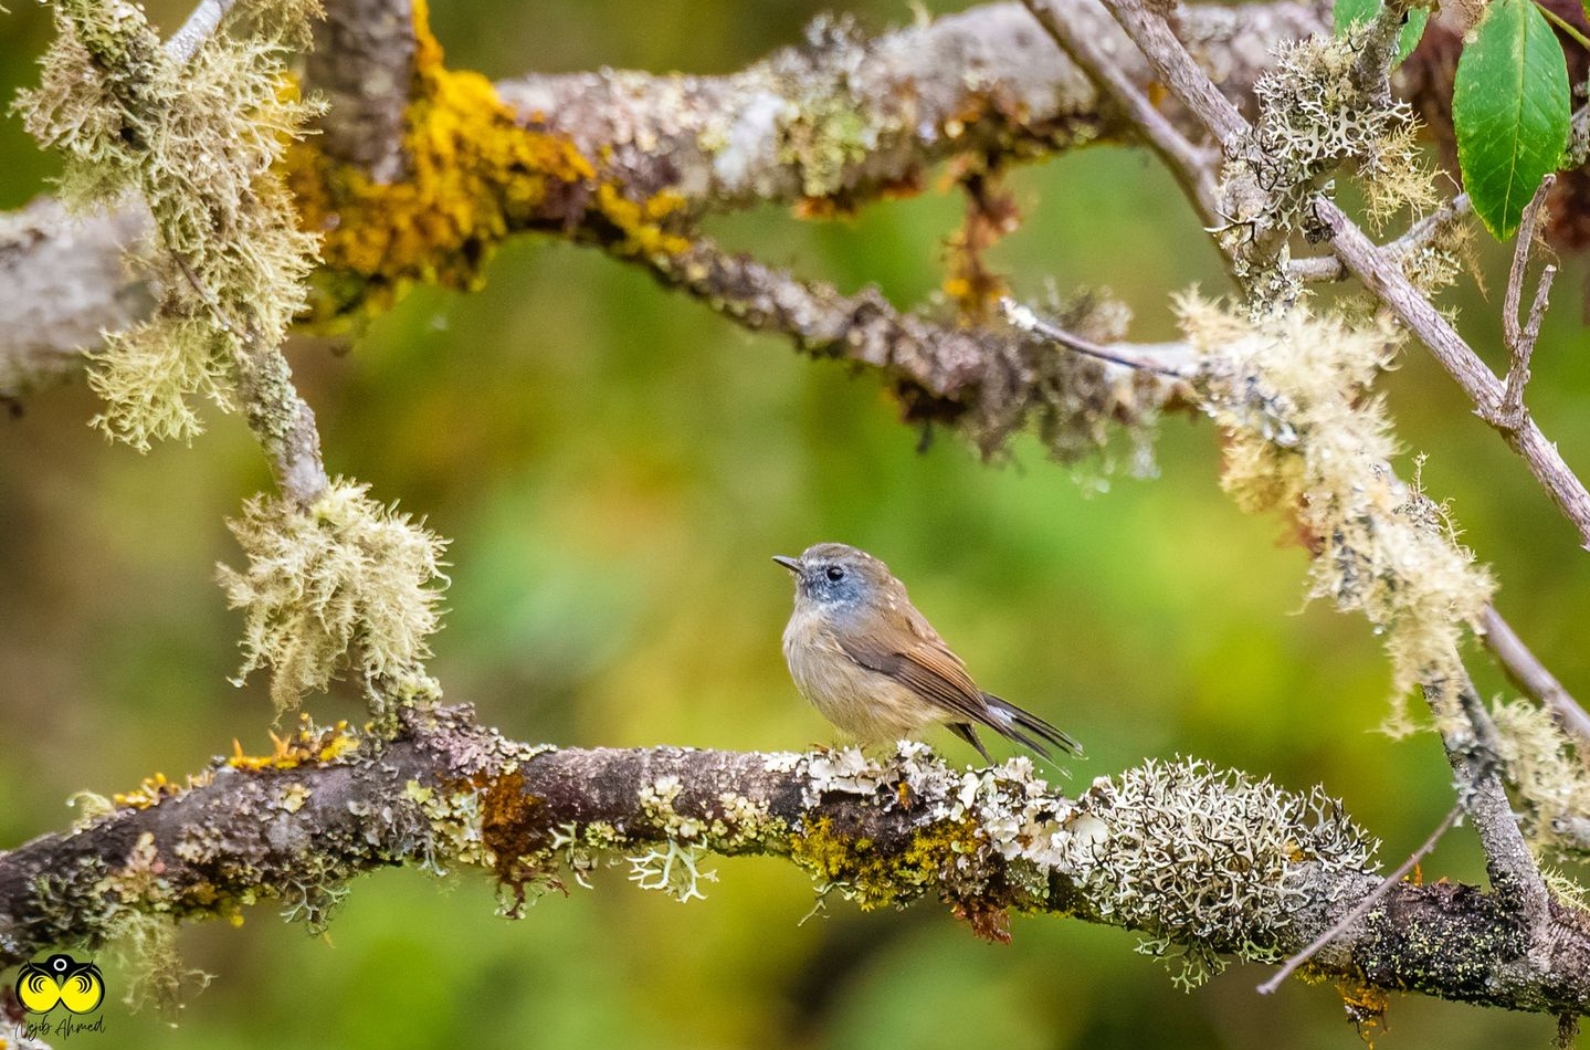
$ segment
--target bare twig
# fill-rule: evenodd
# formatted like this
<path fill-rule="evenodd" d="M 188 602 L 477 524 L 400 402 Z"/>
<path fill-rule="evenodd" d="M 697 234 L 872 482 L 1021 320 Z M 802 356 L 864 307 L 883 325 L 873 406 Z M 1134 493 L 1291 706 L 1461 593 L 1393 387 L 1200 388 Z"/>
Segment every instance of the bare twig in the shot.
<path fill-rule="evenodd" d="M 1123 344 L 1105 346 L 1079 336 L 1041 319 L 1030 309 L 1007 297 L 1001 300 L 1001 307 L 1008 322 L 1024 331 L 1032 333 L 1073 352 L 1131 369 L 1183 380 L 1193 379 L 1193 372 L 1165 362 L 1168 357 L 1186 357 L 1191 352 L 1186 344 L 1165 344 L 1154 348 Z"/>
<path fill-rule="evenodd" d="M 1171 31 L 1164 19 L 1143 0 L 1102 0 L 1142 52 L 1167 88 L 1189 109 L 1217 140 L 1228 158 L 1238 155 L 1251 128 L 1234 104 L 1216 89 L 1205 71 L 1198 66 L 1186 48 Z"/>
<path fill-rule="evenodd" d="M 1362 918 L 1434 848 L 1463 812 L 1462 805 L 1455 805 L 1425 842 L 1356 905 L 1303 949 L 1289 958 L 1271 978 L 1258 986 L 1257 991 L 1262 994 L 1271 994 L 1279 989 L 1287 978 L 1329 943 Z"/>
<path fill-rule="evenodd" d="M 1368 290 L 1377 295 L 1428 348 L 1469 397 L 1481 418 L 1495 422 L 1504 394 L 1504 385 L 1438 310 L 1335 204 L 1322 198 L 1315 201 L 1315 218 L 1330 232 L 1332 247 L 1339 259 Z M 1517 428 L 1497 427 L 1509 445 L 1522 455 L 1538 482 L 1579 533 L 1581 542 L 1590 549 L 1590 493 L 1562 458 L 1555 444 L 1547 440 L 1534 422 L 1526 417 Z"/>
<path fill-rule="evenodd" d="M 1555 174 L 1547 174 L 1523 212 L 1516 237 L 1515 249 L 1504 301 L 1503 315 L 1504 337 L 1510 360 L 1501 401 L 1495 412 L 1494 425 L 1515 431 L 1525 422 L 1527 411 L 1522 397 L 1530 375 L 1530 363 L 1557 267 L 1548 263 L 1542 272 L 1528 319 L 1521 325 L 1519 315 L 1523 285 L 1534 246 L 1538 218 L 1556 181 Z"/>
<path fill-rule="evenodd" d="M 1573 731 L 1586 744 L 1590 744 L 1590 716 L 1528 648 L 1493 606 L 1487 606 L 1481 620 L 1482 640 L 1512 682 L 1552 711 L 1561 726 Z"/>
<path fill-rule="evenodd" d="M 1122 108 L 1152 149 L 1159 155 L 1198 211 L 1205 226 L 1219 225 L 1215 205 L 1214 156 L 1192 144 L 1168 118 L 1159 112 L 1126 70 L 1125 66 L 1100 47 L 1098 34 L 1079 17 L 1088 7 L 1073 0 L 1023 0 L 1024 4 L 1049 35 L 1116 105 Z"/>
<path fill-rule="evenodd" d="M 179 63 L 185 63 L 196 53 L 198 49 L 219 27 L 226 15 L 235 4 L 236 0 L 202 0 L 184 23 L 167 41 L 164 48 L 168 55 Z"/>

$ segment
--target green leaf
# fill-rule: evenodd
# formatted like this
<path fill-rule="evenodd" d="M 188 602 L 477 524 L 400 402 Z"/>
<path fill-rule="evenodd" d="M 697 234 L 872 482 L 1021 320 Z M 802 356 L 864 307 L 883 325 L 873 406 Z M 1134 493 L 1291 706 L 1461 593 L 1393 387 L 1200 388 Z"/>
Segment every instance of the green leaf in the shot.
<path fill-rule="evenodd" d="M 1545 175 L 1557 169 L 1568 141 L 1570 122 L 1570 92 L 1564 53 L 1548 22 L 1530 0 L 1493 0 L 1473 39 L 1460 58 L 1454 86 L 1453 118 L 1464 184 L 1485 227 L 1500 240 L 1513 235 L 1525 207 Z"/>
<path fill-rule="evenodd" d="M 1381 0 L 1336 0 L 1334 7 L 1334 18 L 1335 34 L 1342 37 L 1353 24 L 1368 22 L 1378 15 L 1382 5 Z M 1431 13 L 1426 9 L 1417 8 L 1408 11 L 1406 22 L 1399 36 L 1398 51 L 1392 67 L 1399 64 L 1414 50 L 1422 36 Z M 1583 3 L 1590 4 L 1590 0 L 1582 0 Z"/>

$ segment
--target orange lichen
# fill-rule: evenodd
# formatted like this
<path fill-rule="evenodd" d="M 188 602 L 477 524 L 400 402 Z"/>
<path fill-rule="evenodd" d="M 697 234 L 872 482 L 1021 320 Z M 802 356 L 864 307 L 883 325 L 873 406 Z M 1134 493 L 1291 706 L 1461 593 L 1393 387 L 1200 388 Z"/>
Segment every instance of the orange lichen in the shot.
<path fill-rule="evenodd" d="M 189 774 L 185 779 L 185 783 L 180 785 L 170 780 L 162 773 L 158 772 L 143 779 L 138 787 L 129 792 L 112 794 L 112 802 L 115 806 L 142 809 L 149 808 L 189 790 L 209 784 L 214 779 L 210 772 L 206 771 L 196 775 Z"/>
<path fill-rule="evenodd" d="M 226 760 L 230 767 L 250 771 L 270 769 L 292 769 L 308 763 L 331 764 L 344 755 L 358 748 L 359 739 L 345 720 L 328 727 L 315 727 L 307 715 L 300 715 L 301 725 L 297 732 L 280 735 L 270 732 L 273 743 L 272 754 L 264 756 L 245 755 L 240 741 L 234 740 L 234 754 Z"/>
<path fill-rule="evenodd" d="M 414 4 L 415 72 L 403 143 L 409 170 L 405 179 L 383 186 L 356 169 L 325 157 L 314 138 L 297 143 L 287 158 L 287 178 L 299 205 L 303 227 L 322 233 L 325 271 L 319 278 L 312 320 L 324 321 L 359 308 L 372 311 L 387 307 L 411 284 L 422 281 L 465 290 L 479 287 L 481 269 L 497 245 L 512 232 L 533 229 L 592 235 L 622 254 L 674 254 L 689 246 L 687 239 L 665 231 L 660 220 L 683 212 L 684 198 L 666 191 L 640 201 L 627 198 L 617 185 L 598 179 L 596 165 L 565 137 L 526 127 L 481 73 L 446 69 L 441 46 L 429 32 L 424 0 Z"/>
<path fill-rule="evenodd" d="M 1004 275 L 989 267 L 985 258 L 990 248 L 1019 227 L 1020 217 L 1013 195 L 1001 188 L 998 171 L 988 169 L 963 163 L 958 181 L 966 193 L 967 204 L 963 226 L 946 240 L 948 272 L 942 283 L 942 290 L 956 305 L 963 320 L 969 323 L 984 324 L 997 312 L 999 302 L 1010 291 Z"/>

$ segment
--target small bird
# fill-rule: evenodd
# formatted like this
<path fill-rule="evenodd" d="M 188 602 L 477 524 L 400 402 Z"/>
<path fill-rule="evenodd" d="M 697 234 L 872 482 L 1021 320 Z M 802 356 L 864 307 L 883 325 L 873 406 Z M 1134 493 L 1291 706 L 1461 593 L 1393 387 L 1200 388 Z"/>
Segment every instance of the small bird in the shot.
<path fill-rule="evenodd" d="M 1077 755 L 1082 749 L 1074 739 L 1038 717 L 994 695 L 980 691 L 957 656 L 910 601 L 905 588 L 882 561 L 856 548 L 836 542 L 810 546 L 798 558 L 780 555 L 772 559 L 796 576 L 795 608 L 783 636 L 784 651 L 795 686 L 832 724 L 866 744 L 903 739 L 932 724 L 943 724 L 992 761 L 975 730 L 979 724 L 1051 758 L 1045 743 Z"/>

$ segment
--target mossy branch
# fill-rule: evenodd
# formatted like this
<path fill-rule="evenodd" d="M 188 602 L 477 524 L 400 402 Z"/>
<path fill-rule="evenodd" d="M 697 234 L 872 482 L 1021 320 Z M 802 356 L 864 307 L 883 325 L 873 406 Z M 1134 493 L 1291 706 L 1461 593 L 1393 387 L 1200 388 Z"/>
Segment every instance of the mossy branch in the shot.
<path fill-rule="evenodd" d="M 996 3 L 873 37 L 833 32 L 727 76 L 676 77 L 633 72 L 534 75 L 499 84 L 493 94 L 479 78 L 450 85 L 453 99 L 476 112 L 445 105 L 428 111 L 444 121 L 424 129 L 429 140 L 446 143 L 457 131 L 490 133 L 466 148 L 448 147 L 453 168 L 477 156 L 482 179 L 455 172 L 441 185 L 398 180 L 407 196 L 366 209 L 323 208 L 310 222 L 316 232 L 333 225 L 353 259 L 386 260 L 356 285 L 335 294 L 383 306 L 395 265 L 409 278 L 470 287 L 491 244 L 520 229 L 572 236 L 613 251 L 633 249 L 627 238 L 590 238 L 584 218 L 612 227 L 599 209 L 586 211 L 596 189 L 585 175 L 528 208 L 485 207 L 490 196 L 522 204 L 526 185 L 520 150 L 494 132 L 515 128 L 543 157 L 531 174 L 547 169 L 549 141 L 566 143 L 577 157 L 602 158 L 601 178 L 625 201 L 646 202 L 665 190 L 683 216 L 698 217 L 760 201 L 801 202 L 813 187 L 827 193 L 819 212 L 916 191 L 931 165 L 962 154 L 1003 161 L 1050 156 L 1095 143 L 1131 141 L 1132 126 L 1033 26 L 1020 4 Z M 0 263 L 33 273 L 34 295 L 0 297 L 0 395 L 13 395 L 72 370 L 61 365 L 93 347 L 98 329 L 116 330 L 148 316 L 150 306 L 135 296 L 146 276 L 122 275 L 119 248 L 104 216 L 84 219 L 99 253 L 91 263 L 51 249 L 81 236 L 65 224 L 31 228 L 25 238 L 0 236 Z M 1246 103 L 1276 44 L 1324 30 L 1314 5 L 1283 0 L 1233 7 L 1189 5 L 1178 16 L 1184 40 L 1220 76 L 1222 89 Z M 1416 107 L 1450 92 L 1450 70 L 1424 70 L 1417 54 L 1401 70 L 1417 86 Z M 89 306 L 69 292 L 84 265 L 113 285 Z M 855 143 L 814 125 L 807 113 L 836 113 L 853 109 Z M 391 151 L 353 161 L 384 184 L 397 155 Z M 1152 72 L 1128 47 L 1114 50 L 1140 87 L 1153 82 Z M 454 232 L 423 251 L 414 250 L 417 229 Z M 1086 7 L 1095 36 L 1119 40 L 1108 20 Z M 378 139 L 390 135 L 389 118 L 371 125 Z M 486 118 L 497 103 L 508 115 L 500 124 Z M 1170 114 L 1184 132 L 1191 126 L 1184 112 Z M 451 166 L 431 170 L 432 181 L 447 176 Z"/>
<path fill-rule="evenodd" d="M 1053 792 L 1022 758 L 991 769 L 952 770 L 921 745 L 905 745 L 887 761 L 868 761 L 855 751 L 763 754 L 684 749 L 560 749 L 519 744 L 475 723 L 469 709 L 415 705 L 392 740 L 338 728 L 302 730 L 267 757 L 218 759 L 185 790 L 159 780 L 118 799 L 113 810 L 0 855 L 0 965 L 11 965 L 54 945 L 96 945 L 128 929 L 220 917 L 241 921 L 245 905 L 270 901 L 318 928 L 356 875 L 383 866 L 412 866 L 436 873 L 476 867 L 497 879 L 503 912 L 517 916 L 538 894 L 604 879 L 599 870 L 627 860 L 633 882 L 686 899 L 698 896 L 708 854 L 782 856 L 810 873 L 821 890 L 871 908 L 937 898 L 981 936 L 1007 940 L 1010 913 L 1063 915 L 1140 931 L 1151 953 L 1171 956 L 1189 981 L 1227 957 L 1277 960 L 1303 946 L 1377 886 L 1370 842 L 1323 792 L 1299 794 L 1195 762 L 1151 763 L 1093 783 L 1075 799 Z M 1550 936 L 1525 934 L 1491 894 L 1445 881 L 1434 885 L 1398 884 L 1375 910 L 1329 945 L 1310 965 L 1315 973 L 1458 1000 L 1551 1013 L 1583 1013 L 1590 1002 L 1590 914 L 1554 903 Z"/>

